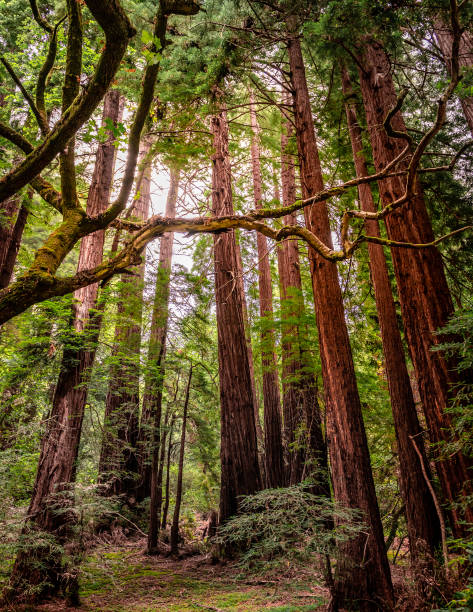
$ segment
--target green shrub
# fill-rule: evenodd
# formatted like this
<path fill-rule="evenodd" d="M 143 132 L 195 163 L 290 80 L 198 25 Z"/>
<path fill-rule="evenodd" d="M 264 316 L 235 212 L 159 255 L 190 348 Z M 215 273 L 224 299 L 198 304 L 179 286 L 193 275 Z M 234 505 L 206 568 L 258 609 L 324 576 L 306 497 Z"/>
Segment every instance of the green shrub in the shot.
<path fill-rule="evenodd" d="M 239 514 L 231 518 L 220 528 L 216 539 L 218 544 L 239 553 L 239 565 L 245 570 L 268 570 L 305 564 L 313 555 L 332 555 L 338 542 L 347 540 L 358 534 L 363 528 L 359 512 L 341 507 L 329 499 L 314 495 L 308 491 L 310 483 L 304 482 L 287 488 L 263 490 L 253 495 L 241 498 Z"/>

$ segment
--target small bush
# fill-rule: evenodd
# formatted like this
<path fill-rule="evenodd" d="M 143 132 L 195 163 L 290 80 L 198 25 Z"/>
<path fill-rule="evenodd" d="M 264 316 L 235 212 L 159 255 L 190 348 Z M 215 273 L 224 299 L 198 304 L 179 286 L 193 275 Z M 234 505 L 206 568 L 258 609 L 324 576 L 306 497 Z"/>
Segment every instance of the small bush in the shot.
<path fill-rule="evenodd" d="M 264 490 L 253 495 L 241 498 L 239 514 L 229 519 L 226 524 L 220 527 L 216 541 L 223 547 L 240 553 L 239 564 L 243 570 L 269 570 L 300 565 L 306 563 L 314 554 L 325 555 L 333 555 L 337 543 L 355 537 L 363 528 L 358 511 L 343 508 L 326 498 L 314 495 L 307 490 L 310 484 L 306 482 L 287 488 Z"/>

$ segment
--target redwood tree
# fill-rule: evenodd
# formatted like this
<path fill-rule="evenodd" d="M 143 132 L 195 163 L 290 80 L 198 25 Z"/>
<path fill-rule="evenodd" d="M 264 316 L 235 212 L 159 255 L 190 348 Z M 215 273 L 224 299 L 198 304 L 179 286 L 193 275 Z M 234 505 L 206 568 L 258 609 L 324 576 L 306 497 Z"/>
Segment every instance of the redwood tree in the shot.
<path fill-rule="evenodd" d="M 279 381 L 276 358 L 274 329 L 272 325 L 273 319 L 273 300 L 271 275 L 267 239 L 263 234 L 257 233 L 259 296 L 260 313 L 262 320 L 261 342 L 262 350 L 262 371 L 264 414 L 264 437 L 266 485 L 271 488 L 283 486 L 284 482 L 281 412 L 281 405 L 279 387 Z M 259 130 L 253 96 L 251 93 L 250 106 L 250 114 L 252 131 L 251 152 L 255 210 L 262 209 L 262 183 L 259 140 Z"/>
<path fill-rule="evenodd" d="M 75 480 L 77 459 L 86 395 L 85 378 L 93 359 L 93 354 L 84 342 L 85 334 L 85 325 L 96 296 L 97 288 L 91 285 L 84 294 L 77 295 L 78 301 L 73 311 L 74 328 L 73 337 L 77 344 L 65 347 L 46 432 L 42 440 L 38 469 L 27 515 L 28 519 L 23 533 L 39 529 L 55 535 L 61 543 L 67 535 L 72 515 L 65 510 L 71 502 L 69 489 Z M 18 552 L 10 583 L 10 596 L 22 595 L 25 581 L 39 587 L 38 595 L 55 591 L 60 587 L 62 569 L 61 556 L 47 545 L 38 548 L 36 560 L 24 550 Z M 106 142 L 97 152 L 93 180 L 88 194 L 87 213 L 99 213 L 107 207 L 113 173 L 115 147 L 110 133 Z M 63 90 L 63 108 L 66 108 L 77 92 L 79 85 L 74 75 L 80 71 L 81 62 L 82 28 L 80 9 L 75 3 L 68 2 L 69 26 L 75 31 L 76 36 L 69 39 L 67 53 L 71 73 L 67 76 Z M 71 141 L 69 151 L 62 154 L 60 161 L 61 185 L 65 202 L 75 199 L 74 145 Z M 88 236 L 81 248 L 78 267 L 88 266 L 88 258 L 95 259 L 102 256 L 103 235 Z M 103 119 L 104 125 L 107 118 L 118 121 L 120 107 L 118 91 L 110 91 L 104 108 Z M 91 318 L 93 341 L 96 338 L 94 322 Z"/>
<path fill-rule="evenodd" d="M 368 247 L 370 273 L 373 284 L 384 354 L 386 372 L 396 435 L 400 470 L 400 479 L 401 491 L 405 504 L 411 556 L 413 561 L 422 554 L 426 544 L 428 553 L 433 556 L 440 543 L 440 527 L 433 499 L 424 477 L 422 465 L 412 442 L 412 437 L 421 451 L 424 468 L 429 469 L 422 439 L 422 429 L 419 423 L 397 319 L 396 309 L 392 293 L 383 246 L 369 242 Z M 357 177 L 369 175 L 363 151 L 362 133 L 357 117 L 356 109 L 353 99 L 354 95 L 347 70 L 342 67 L 342 86 L 346 101 L 345 106 L 355 168 Z M 376 209 L 370 185 L 362 184 L 357 187 L 362 210 L 375 213 Z M 380 236 L 378 221 L 366 219 L 365 224 L 366 233 L 371 236 Z"/>
<path fill-rule="evenodd" d="M 31 200 L 32 193 L 29 189 L 26 199 L 16 196 L 3 203 L 1 207 L 0 232 L 0 289 L 7 287 L 11 280 L 21 240 L 28 216 L 28 201 Z"/>
<path fill-rule="evenodd" d="M 312 361 L 309 356 L 306 337 L 308 331 L 303 319 L 305 312 L 305 306 L 302 291 L 299 250 L 297 240 L 285 239 L 278 247 L 278 265 L 281 301 L 282 333 L 282 360 L 284 427 L 286 454 L 288 458 L 286 480 L 287 484 L 296 484 L 310 474 L 310 464 L 314 462 L 324 469 L 327 465 L 327 451 L 321 425 L 321 413 L 317 395 L 317 389 Z M 281 168 L 282 202 L 284 206 L 290 206 L 296 199 L 295 161 L 289 146 L 294 132 L 290 118 L 286 116 L 281 133 Z M 296 216 L 292 213 L 283 217 L 283 225 L 297 225 Z M 293 102 L 292 95 L 287 94 L 283 97 L 285 104 L 291 106 Z"/>
<path fill-rule="evenodd" d="M 236 279 L 242 270 L 234 230 L 214 235 L 215 286 L 218 342 L 221 423 L 221 484 L 219 521 L 223 522 L 236 512 L 238 507 L 238 496 L 251 494 L 262 488 L 258 457 L 254 407 L 249 358 L 245 327 L 243 284 Z M 220 100 L 220 107 L 211 120 L 214 152 L 212 158 L 212 211 L 215 216 L 233 214 L 233 210 L 230 161 L 228 151 L 228 121 L 225 107 Z"/>
<path fill-rule="evenodd" d="M 358 605 L 361 610 L 390 609 L 393 605 L 393 592 L 382 527 L 371 468 L 370 459 L 344 311 L 336 264 L 325 259 L 310 248 L 309 252 L 320 346 L 327 418 L 327 436 L 330 453 L 334 493 L 337 501 L 360 510 L 369 531 L 368 535 L 361 534 L 340 545 L 340 557 L 338 561 L 335 590 L 339 605 Z M 307 199 L 324 188 L 300 41 L 295 18 L 289 17 L 288 22 L 288 48 L 291 82 L 294 98 L 294 117 L 301 172 L 302 196 Z M 328 245 L 332 244 L 330 224 L 326 205 L 321 202 L 305 208 L 305 219 L 307 227 Z"/>
<path fill-rule="evenodd" d="M 435 332 L 445 325 L 453 312 L 453 305 L 440 253 L 435 246 L 419 250 L 395 248 L 391 249 L 405 331 L 410 355 L 414 368 L 431 441 L 437 443 L 450 440 L 451 432 L 451 417 L 446 411 L 452 395 L 451 388 L 457 381 L 454 363 L 449 361 L 442 352 L 431 350 L 444 339 Z M 384 129 L 379 129 L 388 113 L 395 106 L 397 99 L 391 73 L 391 64 L 381 44 L 369 38 L 365 43 L 359 70 L 361 88 L 376 170 L 380 170 L 402 152 L 406 145 L 405 140 L 391 137 Z M 389 240 L 413 243 L 427 243 L 433 241 L 434 237 L 421 186 L 418 182 L 416 186 L 416 196 L 400 208 L 390 213 L 385 220 Z M 471 479 L 471 461 L 459 451 L 446 457 L 439 457 L 436 466 L 445 500 L 456 504 L 464 488 Z M 384 204 L 390 204 L 405 193 L 405 181 L 403 176 L 395 176 L 379 181 L 380 194 Z M 461 522 L 462 517 L 457 507 L 451 507 L 450 512 L 452 527 L 457 537 L 464 532 Z M 391 120 L 393 128 L 399 132 L 407 132 L 401 112 L 397 112 Z M 473 508 L 467 508 L 464 517 L 468 522 L 473 522 Z"/>
<path fill-rule="evenodd" d="M 139 412 L 139 366 L 141 343 L 141 325 L 143 297 L 144 262 L 129 274 L 121 275 L 114 344 L 105 409 L 103 437 L 99 468 L 102 482 L 107 483 L 107 491 L 116 495 L 125 495 L 129 501 L 133 503 L 138 473 L 137 448 Z M 151 162 L 148 158 L 151 146 L 151 139 L 145 135 L 140 146 L 140 180 L 136 190 L 139 196 L 134 202 L 132 216 L 139 222 L 145 221 L 149 215 L 151 175 Z"/>

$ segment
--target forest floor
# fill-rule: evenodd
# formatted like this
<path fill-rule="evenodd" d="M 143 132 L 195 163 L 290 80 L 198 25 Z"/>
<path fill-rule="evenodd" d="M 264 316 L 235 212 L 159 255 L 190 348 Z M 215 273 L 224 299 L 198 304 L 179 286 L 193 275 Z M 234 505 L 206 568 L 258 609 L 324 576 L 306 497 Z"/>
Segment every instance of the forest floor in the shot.
<path fill-rule="evenodd" d="M 240 569 L 232 564 L 212 565 L 207 557 L 200 555 L 178 560 L 163 556 L 149 556 L 144 554 L 145 539 L 118 546 L 98 547 L 86 558 L 81 567 L 80 584 L 81 611 L 125 612 L 129 611 L 150 612 L 222 611 L 255 612 L 268 609 L 279 612 L 321 611 L 325 609 L 328 592 L 318 584 L 317 575 L 308 571 L 299 571 L 293 575 L 285 572 L 280 577 L 268 579 L 250 575 L 239 577 Z M 32 607 L 22 608 L 22 612 L 51 612 L 57 610 L 74 610 L 59 600 Z"/>

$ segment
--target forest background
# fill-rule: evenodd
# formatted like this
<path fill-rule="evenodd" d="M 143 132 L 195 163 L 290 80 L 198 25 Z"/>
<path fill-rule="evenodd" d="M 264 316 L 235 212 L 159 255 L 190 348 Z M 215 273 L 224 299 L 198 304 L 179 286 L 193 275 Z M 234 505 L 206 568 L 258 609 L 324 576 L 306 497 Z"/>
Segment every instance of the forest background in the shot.
<path fill-rule="evenodd" d="M 148 554 L 174 554 L 206 524 L 207 549 L 214 558 L 241 554 L 247 569 L 313 563 L 332 608 L 392 609 L 396 599 L 408 606 L 467 605 L 471 598 L 472 449 L 471 150 L 473 127 L 472 8 L 469 2 L 298 2 L 165 0 L 47 1 L 0 0 L 0 201 L 0 463 L 4 602 L 40 601 L 59 592 L 77 602 L 80 560 L 97 534 L 120 528 L 146 537 Z M 394 591 L 388 562 L 404 553 L 406 574 Z"/>

